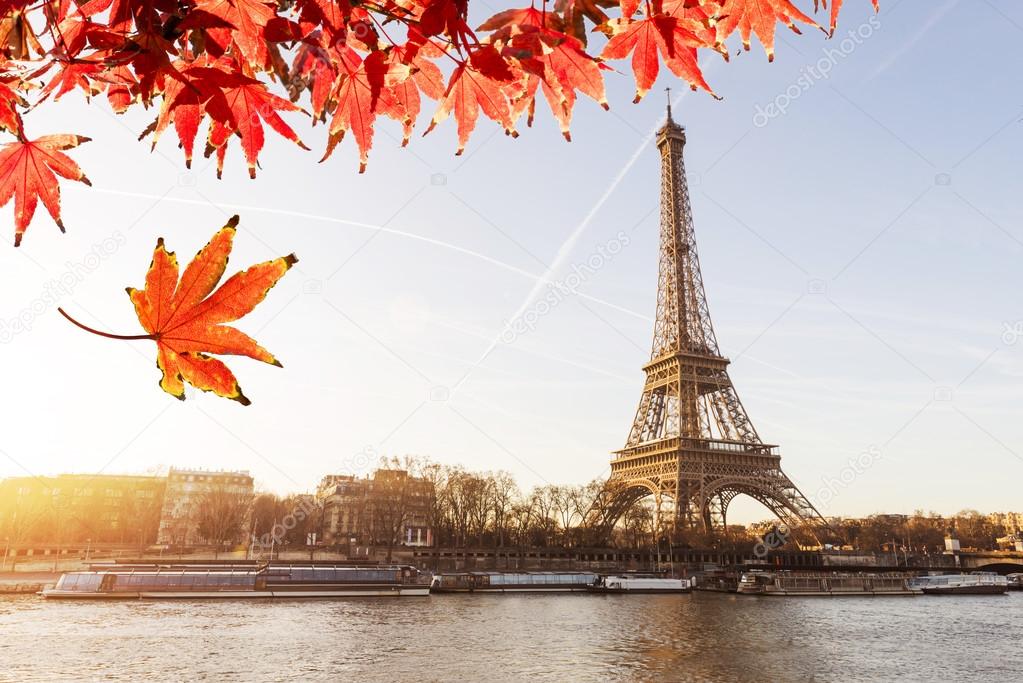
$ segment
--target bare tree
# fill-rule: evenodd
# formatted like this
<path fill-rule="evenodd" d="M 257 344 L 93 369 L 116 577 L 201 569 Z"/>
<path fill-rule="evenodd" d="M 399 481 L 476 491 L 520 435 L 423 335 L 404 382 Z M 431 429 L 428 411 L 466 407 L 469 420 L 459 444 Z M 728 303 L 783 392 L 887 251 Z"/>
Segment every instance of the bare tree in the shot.
<path fill-rule="evenodd" d="M 122 504 L 127 521 L 122 531 L 122 543 L 134 542 L 137 547 L 137 553 L 141 557 L 147 546 L 156 541 L 161 513 L 161 505 L 159 500 L 155 498 L 131 497 L 126 496 Z"/>
<path fill-rule="evenodd" d="M 252 502 L 250 495 L 233 491 L 223 485 L 216 485 L 205 491 L 198 497 L 195 506 L 195 517 L 198 533 L 210 544 L 214 546 L 215 559 L 226 543 L 236 541 L 244 534 L 246 521 Z"/>
<path fill-rule="evenodd" d="M 535 544 L 545 546 L 551 545 L 558 526 L 554 514 L 556 507 L 558 495 L 557 487 L 552 485 L 534 488 L 530 498 L 531 507 L 533 511 L 533 536 Z"/>
<path fill-rule="evenodd" d="M 13 549 L 14 555 L 2 558 L 9 563 L 10 571 L 15 571 L 17 560 L 17 550 L 23 544 L 35 538 L 52 535 L 52 514 L 39 497 L 31 496 L 26 500 L 13 496 L 0 497 L 0 540 L 3 544 L 4 552 L 8 553 Z"/>
<path fill-rule="evenodd" d="M 371 497 L 372 502 L 371 513 L 372 534 L 374 542 L 386 546 L 386 561 L 391 563 L 394 547 L 401 542 L 403 532 L 410 516 L 410 487 L 411 479 L 406 469 L 378 469 L 373 475 Z M 397 460 L 381 464 L 398 465 Z"/>
<path fill-rule="evenodd" d="M 622 525 L 627 544 L 634 548 L 643 547 L 651 543 L 654 531 L 653 526 L 653 511 L 641 502 L 637 502 L 627 509 L 622 518 Z"/>
<path fill-rule="evenodd" d="M 492 502 L 493 523 L 495 538 L 495 542 L 498 547 L 503 547 L 508 540 L 514 507 L 521 495 L 517 485 L 510 474 L 500 470 L 492 476 L 493 484 L 491 488 Z"/>

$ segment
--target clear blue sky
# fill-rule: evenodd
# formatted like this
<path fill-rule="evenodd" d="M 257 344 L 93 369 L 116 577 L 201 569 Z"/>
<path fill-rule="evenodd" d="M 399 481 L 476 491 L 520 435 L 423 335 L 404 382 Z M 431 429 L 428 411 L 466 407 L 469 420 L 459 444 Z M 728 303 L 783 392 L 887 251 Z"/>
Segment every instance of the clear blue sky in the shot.
<path fill-rule="evenodd" d="M 134 137 L 150 121 L 145 111 L 114 118 L 102 100 L 87 108 L 75 95 L 28 116 L 29 135 L 72 131 L 95 139 L 74 152 L 95 188 L 64 183 L 65 237 L 40 210 L 20 249 L 1 249 L 0 319 L 12 320 L 108 236 L 124 242 L 81 277 L 59 303 L 89 323 L 125 334 L 139 331 L 124 286 L 140 286 L 157 236 L 188 259 L 230 213 L 242 214 L 232 267 L 296 251 L 302 261 L 241 325 L 283 361 L 283 370 L 240 358 L 230 363 L 254 405 L 248 408 L 202 393 L 181 404 L 158 389 L 153 344 L 116 342 L 83 334 L 47 306 L 26 331 L 0 347 L 2 476 L 70 471 L 143 472 L 170 465 L 249 469 L 268 490 L 311 490 L 325 472 L 365 471 L 377 455 L 416 454 L 477 469 L 507 469 L 523 484 L 583 482 L 606 474 L 610 451 L 622 447 L 639 397 L 649 350 L 656 281 L 658 155 L 649 135 L 663 118 L 665 75 L 645 102 L 633 106 L 631 73 L 608 75 L 610 114 L 586 100 L 578 105 L 571 144 L 564 143 L 546 112 L 515 141 L 483 121 L 463 156 L 456 157 L 452 122 L 401 150 L 396 125 L 381 124 L 366 175 L 359 175 L 352 140 L 319 165 L 324 129 L 290 118 L 312 153 L 270 137 L 257 180 L 250 180 L 234 147 L 222 182 L 202 158 L 188 174 L 169 133 L 154 152 Z M 774 64 L 757 49 L 725 63 L 708 57 L 706 75 L 724 101 L 688 92 L 674 109 L 688 130 L 687 162 L 703 270 L 714 324 L 741 397 L 764 439 L 782 445 L 783 467 L 811 498 L 832 480 L 824 514 L 1021 508 L 1023 342 L 1021 188 L 1023 7 L 1009 0 L 916 3 L 885 0 L 874 25 L 865 0 L 849 0 L 836 40 L 782 31 Z M 563 280 L 622 230 L 630 243 L 512 342 L 495 344 L 506 321 L 547 293 L 546 281 Z M 785 113 L 765 121 L 755 113 L 790 90 Z M 847 462 L 873 448 L 872 465 L 850 479 Z M 766 517 L 756 503 L 735 504 L 737 522 Z M 843 52 L 840 37 L 863 27 L 869 37 Z M 806 75 L 830 51 L 828 78 Z M 10 206 L 0 212 L 10 237 Z"/>

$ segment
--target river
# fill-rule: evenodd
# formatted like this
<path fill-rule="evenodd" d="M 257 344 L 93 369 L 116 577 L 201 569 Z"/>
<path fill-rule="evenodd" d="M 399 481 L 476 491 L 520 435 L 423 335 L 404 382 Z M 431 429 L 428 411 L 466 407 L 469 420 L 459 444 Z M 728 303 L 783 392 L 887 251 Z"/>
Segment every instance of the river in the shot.
<path fill-rule="evenodd" d="M 0 681 L 55 681 L 69 680 L 154 681 L 439 681 L 497 682 L 682 681 L 1000 681 L 1021 680 L 1020 645 L 1023 641 L 1023 592 L 1006 596 L 870 598 L 767 598 L 708 593 L 636 596 L 562 595 L 451 595 L 416 598 L 372 598 L 326 601 L 62 602 L 30 597 L 0 597 Z"/>

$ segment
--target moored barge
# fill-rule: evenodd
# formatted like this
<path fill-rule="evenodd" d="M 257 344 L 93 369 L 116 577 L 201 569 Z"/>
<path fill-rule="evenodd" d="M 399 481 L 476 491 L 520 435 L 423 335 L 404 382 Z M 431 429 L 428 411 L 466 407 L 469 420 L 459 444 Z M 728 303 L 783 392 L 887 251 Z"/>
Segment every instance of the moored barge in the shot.
<path fill-rule="evenodd" d="M 911 577 L 903 573 L 867 573 L 845 574 L 754 571 L 741 574 L 736 593 L 748 595 L 780 596 L 829 597 L 883 596 L 911 596 L 923 594 L 921 590 L 910 585 Z"/>
<path fill-rule="evenodd" d="M 541 593 L 556 592 L 585 592 L 588 586 L 595 582 L 598 575 L 588 572 L 512 572 L 481 571 L 477 572 L 457 572 L 436 574 L 432 579 L 430 590 L 436 593 L 508 593 L 537 592 Z"/>
<path fill-rule="evenodd" d="M 155 565 L 151 567 L 111 568 L 64 573 L 53 587 L 43 589 L 40 593 L 44 598 L 82 599 L 239 599 L 410 596 L 424 596 L 429 594 L 429 586 L 420 580 L 416 568 L 406 566 L 366 567 L 283 565 L 267 565 L 256 568 L 236 568 L 228 566 L 193 567 L 179 568 Z"/>

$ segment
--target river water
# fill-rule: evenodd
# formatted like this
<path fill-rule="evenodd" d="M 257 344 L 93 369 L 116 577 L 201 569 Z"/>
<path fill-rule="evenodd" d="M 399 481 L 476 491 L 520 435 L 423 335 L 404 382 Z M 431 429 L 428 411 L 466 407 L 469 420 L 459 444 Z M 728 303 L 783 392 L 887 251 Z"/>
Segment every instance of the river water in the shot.
<path fill-rule="evenodd" d="M 177 681 L 201 679 L 219 681 L 530 681 L 759 681 L 1023 681 L 1023 592 L 1006 596 L 869 598 L 768 598 L 709 593 L 686 595 L 610 596 L 579 594 L 553 595 L 445 595 L 422 598 L 368 598 L 326 601 L 62 602 L 30 597 L 0 597 L 0 681 L 117 680 Z"/>

